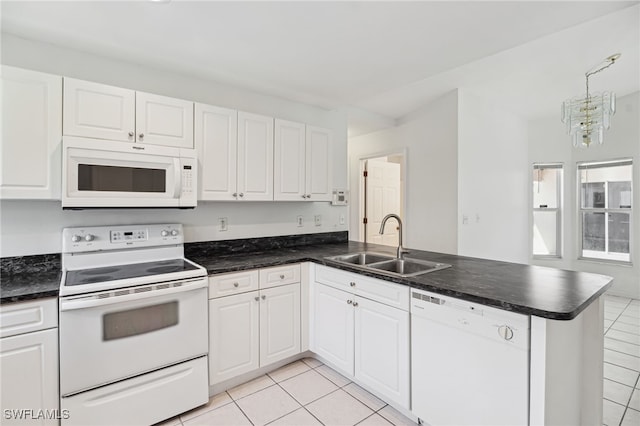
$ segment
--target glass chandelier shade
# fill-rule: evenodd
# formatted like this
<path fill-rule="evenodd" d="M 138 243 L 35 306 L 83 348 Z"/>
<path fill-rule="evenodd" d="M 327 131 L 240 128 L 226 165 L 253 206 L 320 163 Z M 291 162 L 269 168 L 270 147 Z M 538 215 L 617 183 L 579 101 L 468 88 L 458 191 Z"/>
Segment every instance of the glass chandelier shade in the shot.
<path fill-rule="evenodd" d="M 576 97 L 563 102 L 561 119 L 566 125 L 567 133 L 572 136 L 573 147 L 589 147 L 591 143 L 596 142 L 600 144 L 604 143 L 604 130 L 610 129 L 611 117 L 615 112 L 616 106 L 616 95 L 612 92 L 587 94 L 587 97 Z"/>
<path fill-rule="evenodd" d="M 617 59 L 622 55 L 615 54 L 610 56 L 602 63 L 593 68 L 585 74 L 586 80 L 586 95 L 583 97 L 576 97 L 564 101 L 562 105 L 561 116 L 561 121 L 566 124 L 567 133 L 571 135 L 574 147 L 588 147 L 594 142 L 601 144 L 604 142 L 604 130 L 610 129 L 611 117 L 615 113 L 616 107 L 616 97 L 614 92 L 589 93 L 589 77 L 613 65 Z"/>

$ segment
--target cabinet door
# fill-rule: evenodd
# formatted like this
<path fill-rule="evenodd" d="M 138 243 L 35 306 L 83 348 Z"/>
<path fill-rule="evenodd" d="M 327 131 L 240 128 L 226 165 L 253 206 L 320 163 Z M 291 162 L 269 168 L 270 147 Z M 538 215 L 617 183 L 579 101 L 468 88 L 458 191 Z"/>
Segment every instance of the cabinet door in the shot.
<path fill-rule="evenodd" d="M 240 200 L 249 200 L 254 201 L 273 200 L 273 118 L 244 112 L 238 112 L 238 196 Z"/>
<path fill-rule="evenodd" d="M 355 297 L 355 375 L 362 383 L 374 389 L 380 394 L 386 397 L 385 401 L 392 401 L 408 409 L 410 401 L 410 367 L 409 313 L 363 298 Z"/>
<path fill-rule="evenodd" d="M 314 289 L 313 340 L 313 351 L 331 363 L 333 367 L 349 375 L 353 375 L 354 371 L 354 320 L 353 295 L 315 282 Z"/>
<path fill-rule="evenodd" d="M 296 283 L 268 289 L 260 290 L 260 367 L 264 366 L 288 357 L 300 353 L 300 340 L 301 336 L 300 323 L 300 284 Z"/>
<path fill-rule="evenodd" d="M 307 195 L 305 191 L 305 163 L 306 159 L 305 154 L 305 125 L 298 123 L 276 119 L 275 121 L 274 164 L 274 199 L 288 201 L 301 201 L 305 200 Z"/>
<path fill-rule="evenodd" d="M 141 92 L 136 92 L 136 133 L 137 141 L 141 143 L 186 148 L 193 148 L 193 102 L 157 95 Z"/>
<path fill-rule="evenodd" d="M 259 316 L 259 301 L 258 292 L 252 292 L 209 300 L 209 384 L 218 383 L 233 377 L 259 368 L 259 330 L 258 326 Z"/>
<path fill-rule="evenodd" d="M 62 77 L 6 66 L 2 66 L 2 140 L 0 146 L 0 198 L 7 199 L 15 198 L 30 199 L 60 199 L 62 119 Z"/>
<path fill-rule="evenodd" d="M 64 78 L 64 112 L 63 131 L 64 135 L 134 142 L 135 122 L 135 91 L 127 89 L 68 78 Z"/>
<path fill-rule="evenodd" d="M 331 201 L 332 197 L 332 134 L 330 130 L 320 128 L 311 126 L 307 126 L 306 131 L 306 188 L 307 200 L 314 201 Z"/>
<path fill-rule="evenodd" d="M 195 127 L 195 143 L 198 154 L 199 163 L 199 195 L 198 200 L 235 200 L 233 195 L 236 191 L 237 155 L 237 111 L 223 108 L 200 104 L 196 104 Z"/>
<path fill-rule="evenodd" d="M 40 331 L 0 339 L 0 369 L 2 376 L 0 387 L 0 405 L 3 410 L 22 410 L 31 409 L 36 414 L 40 409 L 53 411 L 59 409 L 58 378 L 58 337 L 57 328 Z M 3 425 L 57 425 L 58 421 L 54 419 L 7 419 L 3 412 Z"/>

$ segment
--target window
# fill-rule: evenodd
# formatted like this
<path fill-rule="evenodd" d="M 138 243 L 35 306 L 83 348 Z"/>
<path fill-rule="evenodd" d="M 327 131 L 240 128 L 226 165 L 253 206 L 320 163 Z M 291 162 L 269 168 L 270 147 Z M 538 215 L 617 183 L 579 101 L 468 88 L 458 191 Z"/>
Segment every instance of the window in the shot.
<path fill-rule="evenodd" d="M 562 175 L 563 169 L 561 164 L 533 164 L 533 225 L 532 252 L 534 257 L 561 257 L 561 216 L 562 194 Z"/>
<path fill-rule="evenodd" d="M 578 173 L 580 204 L 579 215 L 581 234 L 581 257 L 614 261 L 631 262 L 630 244 L 632 209 L 632 160 L 627 160 L 592 163 L 582 163 L 578 165 Z"/>

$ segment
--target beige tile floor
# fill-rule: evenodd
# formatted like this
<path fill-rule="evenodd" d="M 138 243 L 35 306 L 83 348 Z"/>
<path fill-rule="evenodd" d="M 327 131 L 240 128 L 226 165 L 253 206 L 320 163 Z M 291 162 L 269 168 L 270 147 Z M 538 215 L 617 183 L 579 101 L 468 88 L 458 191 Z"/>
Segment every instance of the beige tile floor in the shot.
<path fill-rule="evenodd" d="M 605 300 L 604 378 L 603 423 L 608 426 L 640 426 L 640 300 L 606 295 Z"/>
<path fill-rule="evenodd" d="M 385 403 L 316 359 L 307 358 L 290 364 L 263 376 L 212 397 L 208 404 L 162 423 L 163 426 L 222 425 L 226 426 L 247 425 L 287 425 L 294 426 L 317 425 L 337 426 L 368 425 L 414 425 L 416 424 Z M 640 300 L 608 296 L 605 299 L 605 333 L 603 423 L 607 426 L 640 426 Z"/>
<path fill-rule="evenodd" d="M 247 425 L 279 425 L 283 426 L 342 425 L 349 426 L 356 425 L 416 425 L 412 421 L 373 395 L 322 363 L 314 359 L 305 358 L 212 397 L 207 405 L 195 409 L 162 423 L 161 426 L 170 426 L 183 425 L 187 426 L 206 425 L 226 426 Z"/>

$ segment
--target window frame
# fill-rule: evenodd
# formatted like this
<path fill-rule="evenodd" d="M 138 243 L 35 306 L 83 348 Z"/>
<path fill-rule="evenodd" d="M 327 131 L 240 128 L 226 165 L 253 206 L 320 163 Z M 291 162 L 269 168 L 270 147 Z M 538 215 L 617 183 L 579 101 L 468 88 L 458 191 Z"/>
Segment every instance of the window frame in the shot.
<path fill-rule="evenodd" d="M 546 169 L 559 169 L 560 171 L 556 184 L 556 208 L 542 207 L 538 207 L 534 206 L 533 192 L 531 194 L 531 220 L 530 231 L 531 233 L 530 248 L 532 259 L 563 259 L 563 241 L 562 243 L 563 231 L 562 215 L 563 209 L 564 167 L 564 163 L 552 162 L 541 162 L 532 164 L 531 171 Z M 535 212 L 549 212 L 554 210 L 556 214 L 556 254 L 535 254 L 533 244 L 533 230 L 535 223 Z M 532 183 L 530 187 L 533 191 L 533 178 Z"/>
<path fill-rule="evenodd" d="M 619 159 L 602 161 L 588 161 L 578 162 L 576 166 L 576 186 L 577 184 L 576 199 L 577 203 L 576 210 L 577 215 L 578 229 L 577 235 L 578 239 L 577 246 L 578 248 L 577 259 L 581 261 L 585 261 L 618 265 L 625 266 L 633 266 L 633 255 L 634 251 L 633 242 L 633 234 L 634 230 L 633 217 L 633 158 L 623 158 Z M 609 213 L 624 213 L 629 215 L 629 260 L 624 260 L 602 257 L 598 257 L 584 256 L 584 213 L 605 213 L 605 249 L 604 253 L 610 253 L 607 251 L 609 244 Z M 587 208 L 583 207 L 583 196 L 581 174 L 581 170 L 620 166 L 629 165 L 632 167 L 630 184 L 631 188 L 631 204 L 629 208 L 609 208 L 609 183 L 618 181 L 604 181 L 604 191 L 605 207 L 591 207 Z"/>

